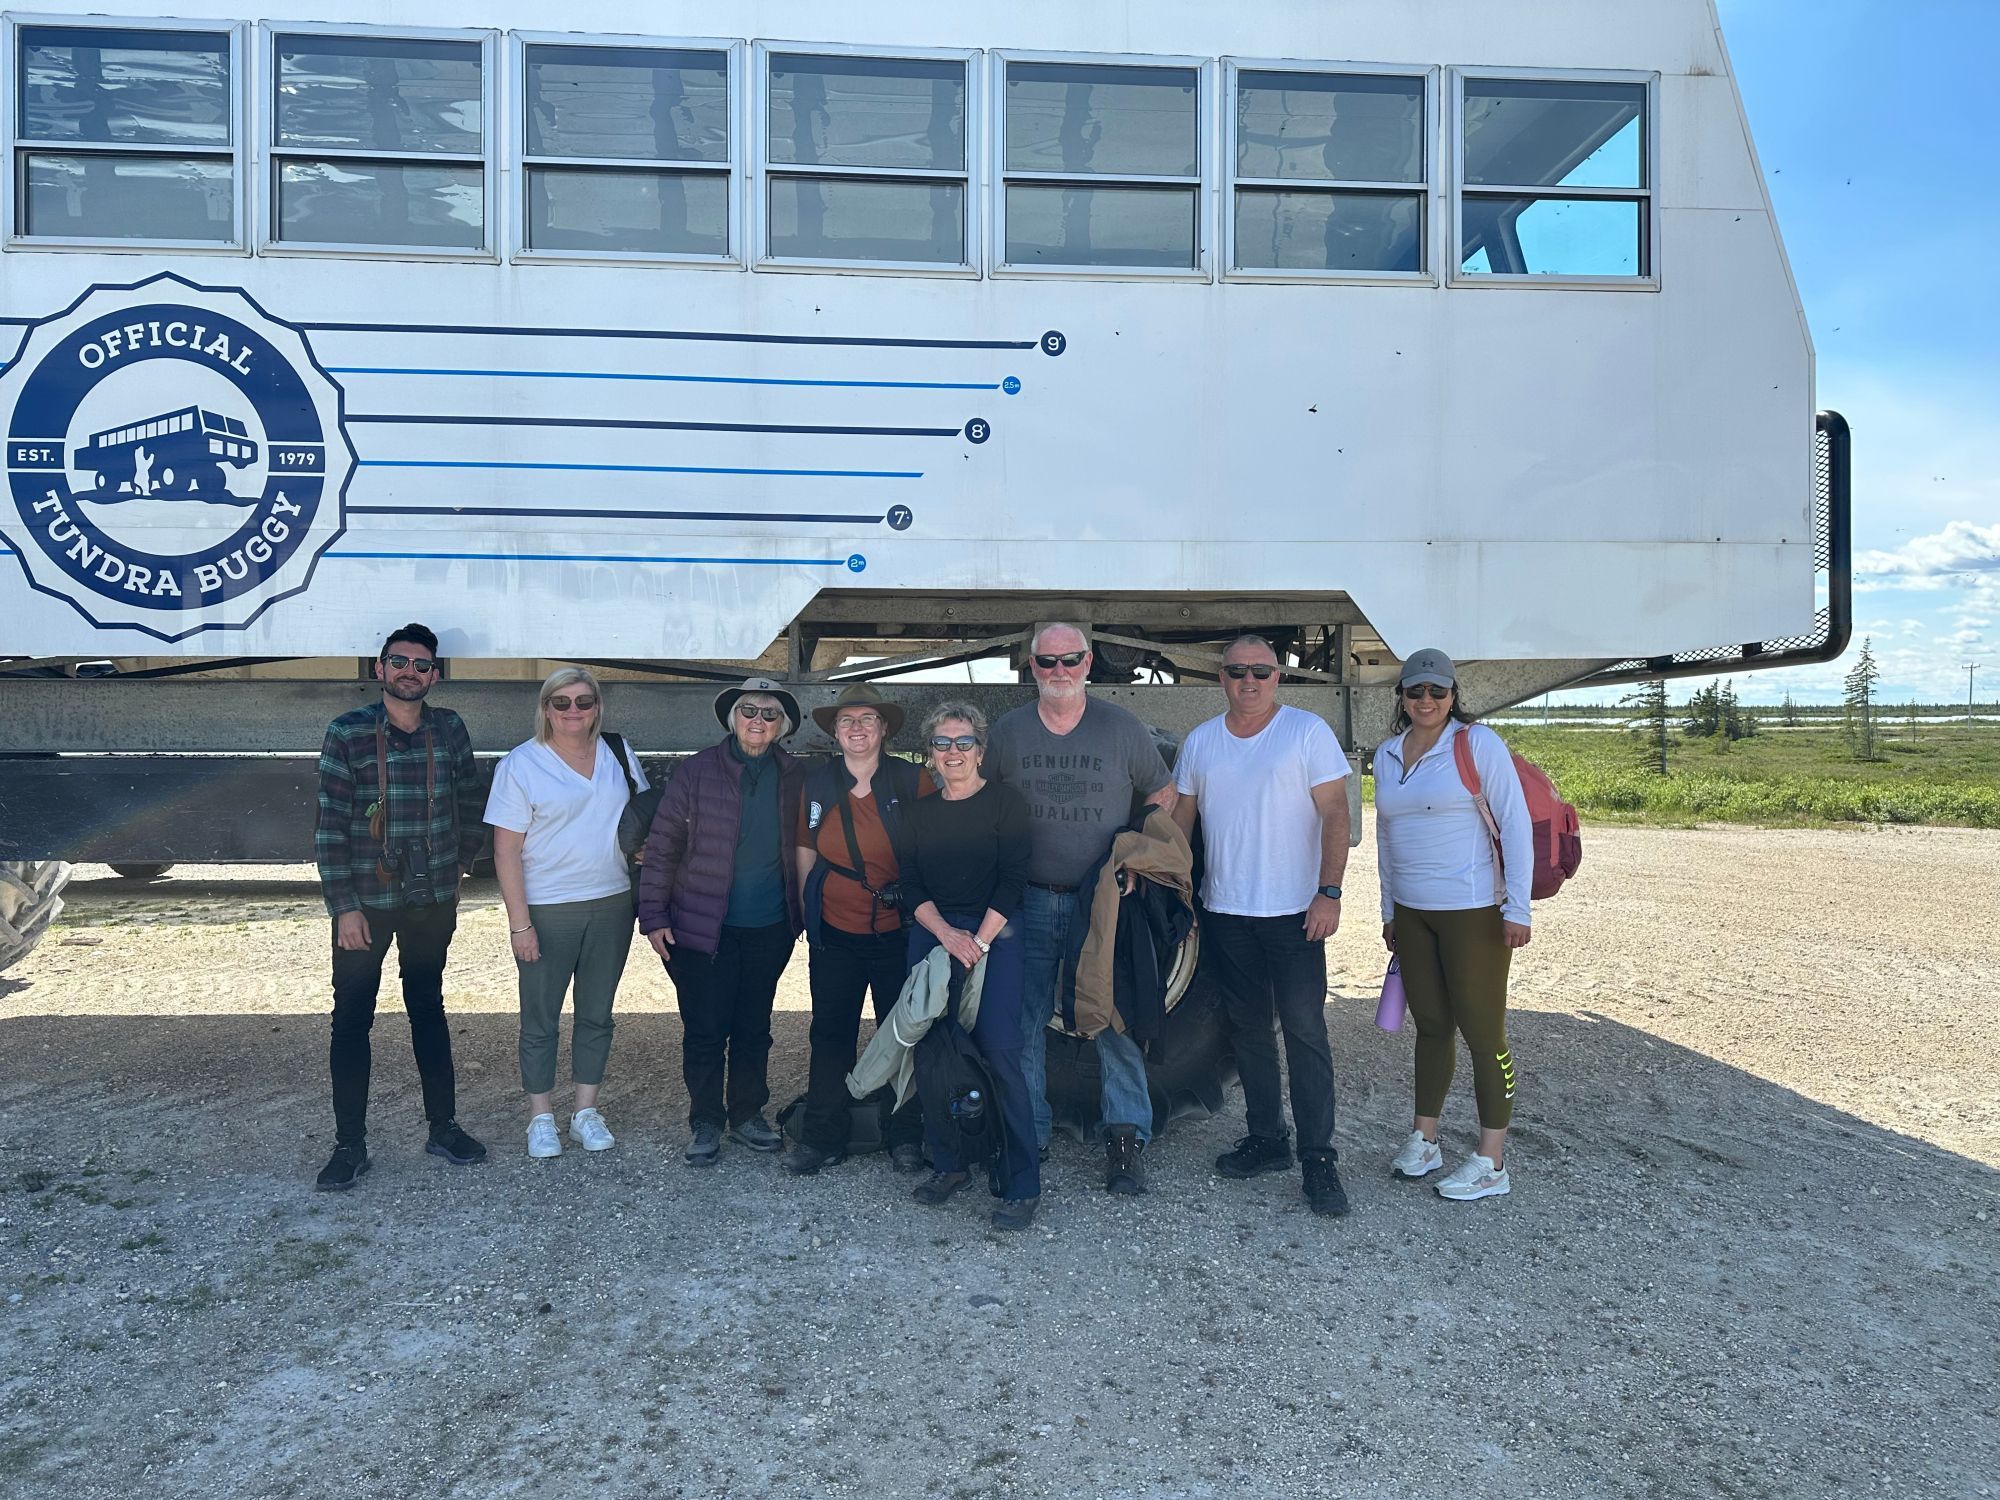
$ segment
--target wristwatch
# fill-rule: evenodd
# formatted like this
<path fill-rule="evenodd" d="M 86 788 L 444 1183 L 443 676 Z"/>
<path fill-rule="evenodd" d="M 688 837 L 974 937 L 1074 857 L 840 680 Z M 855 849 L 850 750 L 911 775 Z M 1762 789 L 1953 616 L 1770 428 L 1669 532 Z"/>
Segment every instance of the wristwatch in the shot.
<path fill-rule="evenodd" d="M 1340 901 L 1342 897 L 1342 888 L 1338 885 L 1324 885 L 1318 888 L 1318 894 L 1334 901 Z"/>
<path fill-rule="evenodd" d="M 975 935 L 974 942 L 982 953 L 990 953 L 991 945 L 988 941 L 979 938 Z"/>

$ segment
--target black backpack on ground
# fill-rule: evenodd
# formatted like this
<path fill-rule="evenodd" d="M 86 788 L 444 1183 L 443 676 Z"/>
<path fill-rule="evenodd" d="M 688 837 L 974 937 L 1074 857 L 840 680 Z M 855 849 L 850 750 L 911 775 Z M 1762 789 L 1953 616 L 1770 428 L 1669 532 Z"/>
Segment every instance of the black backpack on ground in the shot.
<path fill-rule="evenodd" d="M 940 1134 L 959 1158 L 963 1170 L 1000 1161 L 1003 1141 L 998 1100 L 987 1063 L 969 1034 L 957 1020 L 957 991 L 962 976 L 954 975 L 951 1003 L 945 1014 L 939 1016 L 913 1048 L 915 1086 L 927 1121 Z"/>

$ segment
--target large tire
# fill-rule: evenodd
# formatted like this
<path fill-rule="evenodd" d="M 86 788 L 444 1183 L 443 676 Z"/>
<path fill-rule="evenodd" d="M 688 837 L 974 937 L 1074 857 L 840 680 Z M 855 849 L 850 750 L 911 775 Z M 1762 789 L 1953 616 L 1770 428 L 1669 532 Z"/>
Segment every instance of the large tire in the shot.
<path fill-rule="evenodd" d="M 126 863 L 112 863 L 109 867 L 122 878 L 138 881 L 149 881 L 159 878 L 174 867 L 169 862 L 128 862 Z"/>
<path fill-rule="evenodd" d="M 1160 1062 L 1148 1061 L 1148 1076 L 1156 1135 L 1164 1133 L 1172 1121 L 1190 1116 L 1207 1117 L 1222 1108 L 1227 1087 L 1236 1079 L 1236 1068 L 1222 1013 L 1223 995 L 1219 982 L 1197 965 L 1191 980 L 1167 1014 Z M 1096 1043 L 1053 1026 L 1047 1032 L 1046 1090 L 1054 1126 L 1089 1140 L 1101 1117 L 1101 1083 Z"/>
<path fill-rule="evenodd" d="M 5 970 L 32 951 L 63 907 L 60 893 L 70 878 L 73 866 L 61 861 L 0 862 L 0 970 Z"/>

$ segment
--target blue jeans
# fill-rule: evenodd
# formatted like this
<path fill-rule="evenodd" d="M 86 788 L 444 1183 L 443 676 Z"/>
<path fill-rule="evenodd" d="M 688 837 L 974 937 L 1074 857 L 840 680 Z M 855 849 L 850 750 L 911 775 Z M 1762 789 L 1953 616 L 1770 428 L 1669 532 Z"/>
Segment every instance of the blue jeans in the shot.
<path fill-rule="evenodd" d="M 1024 1029 L 1023 1068 L 1032 1100 L 1038 1145 L 1047 1146 L 1053 1119 L 1046 1095 L 1046 1031 L 1056 1012 L 1065 956 L 1073 944 L 1080 949 L 1088 920 L 1077 921 L 1081 892 L 1055 892 L 1031 885 L 1025 889 L 1021 922 L 1026 953 L 1022 1017 Z M 1101 1119 L 1105 1125 L 1135 1125 L 1141 1142 L 1151 1142 L 1153 1113 L 1143 1053 L 1131 1036 L 1108 1028 L 1095 1038 L 1101 1077 Z"/>

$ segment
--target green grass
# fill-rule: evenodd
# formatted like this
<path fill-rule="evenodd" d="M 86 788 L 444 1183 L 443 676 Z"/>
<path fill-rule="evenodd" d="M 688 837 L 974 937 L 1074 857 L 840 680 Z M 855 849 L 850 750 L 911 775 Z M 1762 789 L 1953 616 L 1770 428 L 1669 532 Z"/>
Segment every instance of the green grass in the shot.
<path fill-rule="evenodd" d="M 1876 760 L 1858 761 L 1835 724 L 1762 732 L 1719 753 L 1706 741 L 1689 741 L 1675 731 L 1669 736 L 1669 773 L 1663 777 L 1639 764 L 1635 738 L 1614 728 L 1497 726 L 1515 750 L 1539 764 L 1586 819 L 1680 826 L 1702 821 L 1774 826 L 1855 823 L 2000 827 L 2000 725 L 1907 725 L 1887 716 L 1877 720 Z"/>

